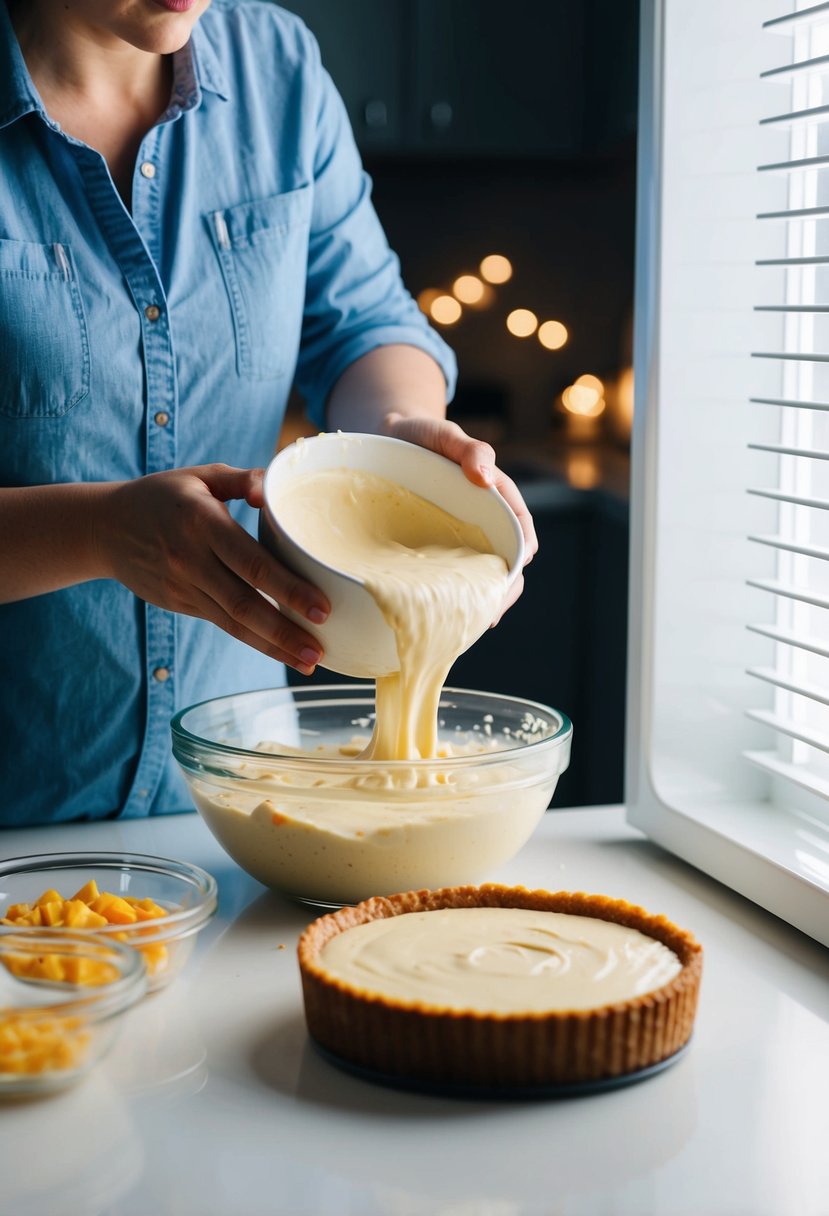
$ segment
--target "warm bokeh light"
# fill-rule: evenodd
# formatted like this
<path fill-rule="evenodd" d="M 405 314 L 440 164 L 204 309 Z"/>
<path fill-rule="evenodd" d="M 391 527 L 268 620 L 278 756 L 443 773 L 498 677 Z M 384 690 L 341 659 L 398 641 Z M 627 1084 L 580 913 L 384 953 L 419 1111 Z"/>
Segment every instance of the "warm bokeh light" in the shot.
<path fill-rule="evenodd" d="M 482 310 L 490 307 L 494 302 L 496 297 L 496 293 L 493 287 L 487 283 L 482 283 L 482 293 L 480 299 L 473 304 L 467 306 L 478 310 Z"/>
<path fill-rule="evenodd" d="M 480 273 L 487 282 L 494 284 L 501 284 L 507 282 L 512 276 L 513 270 L 511 262 L 504 255 L 493 254 L 485 257 L 480 264 Z"/>
<path fill-rule="evenodd" d="M 460 276 L 453 282 L 452 291 L 455 297 L 463 304 L 472 305 L 480 304 L 485 294 L 485 284 L 476 275 L 465 274 Z"/>
<path fill-rule="evenodd" d="M 527 309 L 515 309 L 507 315 L 506 326 L 510 333 L 519 338 L 525 338 L 531 336 L 536 330 L 538 326 L 538 319 L 532 311 Z"/>
<path fill-rule="evenodd" d="M 542 323 L 538 330 L 538 339 L 542 346 L 550 350 L 558 350 L 566 344 L 569 336 L 568 330 L 560 321 L 550 320 Z"/>
<path fill-rule="evenodd" d="M 589 373 L 585 373 L 577 377 L 574 383 L 578 386 L 583 386 L 592 389 L 600 396 L 604 395 L 605 386 L 601 379 Z"/>
<path fill-rule="evenodd" d="M 573 384 L 564 389 L 562 396 L 562 403 L 565 409 L 570 413 L 584 417 L 597 417 L 605 410 L 606 404 L 605 400 L 596 389 L 581 384 Z"/>
<path fill-rule="evenodd" d="M 585 490 L 593 489 L 598 483 L 600 478 L 600 467 L 595 455 L 591 452 L 568 452 L 566 459 L 566 475 L 569 482 L 574 488 Z"/>
<path fill-rule="evenodd" d="M 634 382 L 633 367 L 627 367 L 620 373 L 617 383 L 617 390 L 616 405 L 619 418 L 629 436 L 632 427 L 634 408 Z"/>
<path fill-rule="evenodd" d="M 427 315 L 431 315 L 431 309 L 435 300 L 445 293 L 442 290 L 434 288 L 426 288 L 420 292 L 417 298 L 417 303 L 422 312 Z"/>
<path fill-rule="evenodd" d="M 462 315 L 462 307 L 455 298 L 446 294 L 441 294 L 431 302 L 430 311 L 431 318 L 437 323 L 443 325 L 451 325 L 456 323 Z"/>

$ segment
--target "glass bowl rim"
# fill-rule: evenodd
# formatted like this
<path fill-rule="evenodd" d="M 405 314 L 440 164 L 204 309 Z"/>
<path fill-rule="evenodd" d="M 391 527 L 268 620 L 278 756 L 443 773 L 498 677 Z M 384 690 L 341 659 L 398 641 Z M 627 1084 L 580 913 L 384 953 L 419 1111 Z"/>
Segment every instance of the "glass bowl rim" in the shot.
<path fill-rule="evenodd" d="M 96 936 L 107 939 L 121 933 L 134 934 L 137 927 L 142 929 L 140 945 L 148 945 L 173 938 L 177 940 L 199 931 L 216 911 L 218 903 L 216 879 L 196 864 L 151 855 L 126 852 L 83 852 L 79 851 L 23 856 L 0 861 L 0 884 L 7 877 L 53 870 L 79 871 L 96 867 L 105 870 L 129 870 L 160 873 L 167 877 L 186 881 L 198 891 L 198 901 L 189 907 L 167 912 L 163 918 L 123 925 L 113 924 L 91 928 L 54 928 L 59 933 L 76 933 L 86 938 Z M 0 926 L 15 930 L 19 933 L 45 931 L 47 926 Z"/>
<path fill-rule="evenodd" d="M 58 1002 L 4 1007 L 0 1010 L 0 1018 L 11 1018 L 30 1022 L 75 1016 L 82 1017 L 87 1023 L 104 1021 L 125 1011 L 138 1001 L 147 991 L 148 977 L 145 961 L 141 953 L 129 944 L 87 931 L 33 926 L 20 927 L 0 925 L 0 954 L 20 952 L 31 948 L 56 953 L 66 952 L 66 946 L 78 946 L 77 950 L 68 952 L 76 956 L 101 961 L 93 946 L 106 948 L 107 960 L 120 969 L 118 977 L 102 985 L 66 984 L 67 1000 Z M 59 985 L 55 981 L 51 987 L 52 992 Z"/>
<path fill-rule="evenodd" d="M 174 756 L 181 762 L 180 751 L 189 758 L 207 750 L 220 756 L 240 758 L 263 765 L 278 759 L 282 766 L 306 769 L 310 760 L 324 771 L 352 768 L 356 762 L 365 767 L 380 765 L 386 770 L 432 768 L 437 764 L 442 768 L 473 767 L 503 762 L 518 755 L 524 757 L 560 747 L 571 738 L 573 730 L 572 722 L 564 712 L 542 703 L 506 694 L 445 686 L 441 692 L 441 700 L 445 696 L 481 697 L 510 703 L 529 712 L 538 711 L 559 721 L 557 729 L 552 734 L 519 746 L 467 755 L 426 759 L 366 761 L 353 757 L 331 757 L 308 754 L 264 752 L 209 740 L 188 730 L 182 723 L 184 716 L 208 705 L 217 705 L 240 698 L 271 693 L 290 694 L 303 700 L 331 693 L 374 694 L 374 684 L 361 682 L 352 684 L 316 684 L 303 687 L 287 684 L 268 689 L 253 689 L 202 700 L 178 711 L 171 720 Z"/>

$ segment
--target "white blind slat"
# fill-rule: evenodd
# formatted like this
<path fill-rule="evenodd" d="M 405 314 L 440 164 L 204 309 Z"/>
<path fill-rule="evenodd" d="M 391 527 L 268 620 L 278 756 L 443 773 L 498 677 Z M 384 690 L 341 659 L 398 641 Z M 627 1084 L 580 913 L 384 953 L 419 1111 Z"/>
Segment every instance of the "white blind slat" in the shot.
<path fill-rule="evenodd" d="M 829 706 L 829 693 L 816 685 L 798 683 L 785 674 L 770 668 L 748 668 L 747 674 L 755 678 L 820 704 Z"/>
<path fill-rule="evenodd" d="M 750 357 L 755 358 L 773 359 L 796 362 L 829 363 L 829 354 L 820 354 L 813 352 L 772 352 L 752 351 Z"/>
<path fill-rule="evenodd" d="M 825 658 L 829 658 L 829 645 L 820 640 L 811 637 L 807 635 L 789 633 L 766 625 L 753 623 L 746 626 L 747 630 L 798 650 L 805 650 Z"/>
<path fill-rule="evenodd" d="M 785 161 L 758 165 L 758 172 L 791 172 L 797 170 L 815 169 L 829 164 L 829 156 L 820 155 L 801 158 Z"/>
<path fill-rule="evenodd" d="M 788 503 L 792 505 L 803 506 L 821 510 L 829 510 L 829 500 L 813 498 L 791 494 L 774 488 L 758 488 L 748 487 L 747 494 L 773 501 Z"/>
<path fill-rule="evenodd" d="M 802 121 L 819 121 L 829 114 L 829 106 L 819 106 L 780 114 L 767 117 L 760 120 L 760 126 L 784 125 Z"/>
<path fill-rule="evenodd" d="M 824 402 L 792 399 L 761 397 L 756 396 L 748 398 L 750 403 L 771 405 L 783 407 L 819 411 L 829 411 L 829 402 Z"/>
<path fill-rule="evenodd" d="M 782 760 L 775 751 L 743 751 L 743 755 L 746 760 L 772 775 L 781 777 L 798 786 L 829 800 L 829 781 L 803 766 Z"/>
<path fill-rule="evenodd" d="M 759 267 L 794 266 L 800 266 L 823 265 L 829 263 L 829 256 L 820 255 L 818 256 L 788 257 L 761 259 L 756 260 L 755 264 Z M 829 165 L 829 158 L 826 158 L 827 165 Z"/>
<path fill-rule="evenodd" d="M 829 305 L 815 304 L 786 304 L 754 305 L 754 312 L 775 312 L 812 314 L 829 313 Z"/>
<path fill-rule="evenodd" d="M 829 2 L 824 1 L 798 10 L 784 13 L 776 17 L 768 19 L 762 23 L 762 28 L 774 32 L 788 33 L 792 26 L 801 25 L 821 19 L 829 19 Z"/>
<path fill-rule="evenodd" d="M 772 79 L 795 74 L 829 70 L 829 55 L 822 55 L 795 62 L 781 65 L 764 71 L 760 73 L 761 79 Z"/>
<path fill-rule="evenodd" d="M 824 732 L 804 726 L 801 722 L 786 718 L 764 710 L 747 710 L 747 717 L 770 727 L 775 731 L 803 743 L 816 748 L 821 751 L 829 753 L 829 732 Z"/>
<path fill-rule="evenodd" d="M 806 545 L 783 536 L 775 535 L 748 535 L 748 541 L 760 544 L 779 550 L 821 560 L 829 561 L 829 548 Z"/>
<path fill-rule="evenodd" d="M 757 213 L 756 217 L 758 220 L 775 219 L 795 220 L 807 218 L 819 218 L 829 215 L 829 207 L 823 206 L 792 208 Z"/>
<path fill-rule="evenodd" d="M 818 449 L 810 449 L 791 447 L 778 444 L 754 443 L 748 443 L 749 450 L 763 451 L 783 455 L 822 460 L 829 460 L 829 451 Z"/>
<path fill-rule="evenodd" d="M 755 579 L 747 579 L 747 585 L 757 589 L 765 591 L 782 598 L 796 601 L 821 608 L 829 608 L 829 598 L 817 594 L 806 587 L 783 583 L 777 580 Z"/>

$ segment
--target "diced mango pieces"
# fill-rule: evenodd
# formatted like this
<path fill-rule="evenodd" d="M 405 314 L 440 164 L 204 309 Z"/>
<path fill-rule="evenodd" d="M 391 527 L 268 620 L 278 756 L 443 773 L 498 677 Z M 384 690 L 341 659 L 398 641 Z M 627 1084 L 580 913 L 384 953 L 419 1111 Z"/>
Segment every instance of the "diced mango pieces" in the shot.
<path fill-rule="evenodd" d="M 108 923 L 107 918 L 91 908 L 80 900 L 67 900 L 64 906 L 63 925 L 69 927 L 86 929 L 103 927 Z"/>
<path fill-rule="evenodd" d="M 19 903 L 8 907 L 0 923 L 21 927 L 66 927 L 76 929 L 99 929 L 111 925 L 131 926 L 167 916 L 167 910 L 152 899 L 100 892 L 95 880 L 88 880 L 73 897 L 65 900 L 56 890 L 48 889 L 33 903 Z M 30 961 L 22 956 L 4 960 L 7 969 L 20 976 L 86 984 L 100 984 L 115 978 L 114 969 L 108 964 L 70 957 L 52 956 L 60 965 L 60 975 L 47 970 L 29 970 Z M 166 944 L 160 943 L 140 944 L 133 942 L 143 955 L 150 975 L 167 965 L 169 955 Z M 134 934 L 120 932 L 114 935 L 117 939 L 134 941 Z M 151 930 L 135 929 L 136 934 L 144 934 Z"/>
<path fill-rule="evenodd" d="M 60 926 L 63 922 L 63 914 L 64 904 L 63 900 L 59 898 L 42 904 L 40 904 L 40 918 L 43 926 Z"/>
<path fill-rule="evenodd" d="M 89 1032 L 82 1029 L 79 1018 L 50 1018 L 31 1020 L 9 1012 L 6 1016 L 0 1015 L 0 1074 L 36 1074 L 48 1071 L 62 1071 L 81 1065 L 91 1038 Z"/>
<path fill-rule="evenodd" d="M 133 924 L 137 919 L 135 911 L 121 896 L 105 893 L 98 896 L 90 906 L 93 912 L 100 914 L 110 923 L 121 924 Z"/>
<path fill-rule="evenodd" d="M 79 900 L 90 905 L 98 898 L 100 893 L 96 881 L 92 878 L 79 889 L 71 898 L 74 900 Z"/>
<path fill-rule="evenodd" d="M 152 917 L 160 917 L 166 915 L 166 910 L 151 899 L 145 898 L 140 900 L 134 897 L 124 897 L 129 904 L 137 910 L 140 910 Z"/>
<path fill-rule="evenodd" d="M 45 904 L 57 901 L 61 901 L 60 893 L 53 889 L 49 889 L 42 894 L 35 902 L 35 906 L 39 907 Z"/>

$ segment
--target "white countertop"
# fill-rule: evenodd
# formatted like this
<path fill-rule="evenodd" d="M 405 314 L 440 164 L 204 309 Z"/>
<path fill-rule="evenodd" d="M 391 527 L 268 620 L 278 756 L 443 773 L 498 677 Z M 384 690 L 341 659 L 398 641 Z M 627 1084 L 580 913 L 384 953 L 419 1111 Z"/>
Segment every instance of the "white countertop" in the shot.
<path fill-rule="evenodd" d="M 340 1072 L 317 1056 L 305 1033 L 295 949 L 298 934 L 314 914 L 266 891 L 228 860 L 196 815 L 0 833 L 0 857 L 71 849 L 130 850 L 194 861 L 219 880 L 219 911 L 178 983 L 134 1009 L 109 1058 L 74 1089 L 56 1097 L 0 1106 L 0 1213 L 4 1216 L 481 1216 L 824 1216 L 829 1212 L 829 952 L 652 845 L 625 824 L 622 808 L 550 812 L 530 843 L 512 863 L 489 877 L 510 883 L 602 893 L 642 904 L 693 931 L 705 948 L 705 968 L 696 1031 L 686 1055 L 660 1074 L 625 1088 L 580 1098 L 517 1102 L 441 1099 L 376 1086 Z"/>

